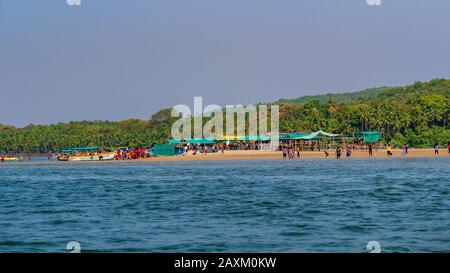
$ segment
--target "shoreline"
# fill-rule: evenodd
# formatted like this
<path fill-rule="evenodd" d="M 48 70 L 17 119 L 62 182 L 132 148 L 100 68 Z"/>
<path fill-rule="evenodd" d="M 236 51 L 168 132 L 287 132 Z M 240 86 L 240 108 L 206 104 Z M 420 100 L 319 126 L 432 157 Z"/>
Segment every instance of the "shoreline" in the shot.
<path fill-rule="evenodd" d="M 127 160 L 84 161 L 78 161 L 64 162 L 70 164 L 78 164 L 101 163 L 107 164 L 112 163 L 117 163 L 121 164 L 128 163 L 137 163 L 176 162 L 192 162 L 215 161 L 257 161 L 280 160 L 285 160 L 289 161 L 296 160 L 319 160 L 321 159 L 336 160 L 335 150 L 328 150 L 329 156 L 325 157 L 324 151 L 306 151 L 300 152 L 300 157 L 296 157 L 292 159 L 284 159 L 281 151 L 269 151 L 247 150 L 239 150 L 235 151 L 225 151 L 224 155 L 220 151 L 216 153 L 201 154 L 193 155 L 190 151 L 187 155 L 169 156 L 162 156 L 139 159 Z M 359 159 L 363 159 L 378 158 L 376 159 L 402 158 L 402 149 L 396 149 L 392 150 L 393 155 L 389 157 L 384 149 L 379 149 L 378 151 L 374 150 L 372 158 L 368 156 L 368 151 L 352 151 L 351 157 L 347 158 L 344 153 L 339 160 Z M 407 158 L 443 158 L 450 157 L 450 154 L 447 149 L 440 149 L 438 155 L 434 155 L 434 149 L 414 149 L 410 148 L 406 157 Z M 60 162 L 53 159 L 39 161 L 39 163 L 56 162 Z M 25 159 L 22 161 L 10 161 L 13 162 L 37 162 L 34 160 L 29 161 Z"/>
<path fill-rule="evenodd" d="M 329 155 L 327 158 L 323 151 L 306 151 L 300 152 L 300 157 L 296 157 L 293 159 L 283 159 L 282 152 L 280 151 L 268 151 L 246 150 L 242 151 L 225 151 L 224 155 L 220 151 L 216 153 L 210 153 L 206 155 L 202 154 L 195 155 L 195 156 L 190 153 L 183 156 L 163 156 L 134 160 L 112 161 L 115 162 L 157 162 L 180 161 L 218 161 L 241 160 L 291 160 L 314 159 L 336 159 L 335 151 L 328 151 Z M 450 155 L 447 149 L 439 149 L 439 155 L 434 155 L 434 149 L 410 149 L 406 158 L 422 158 L 449 157 Z M 400 149 L 392 150 L 393 155 L 388 157 L 385 150 L 373 151 L 373 155 L 372 158 L 402 158 L 402 152 Z M 351 158 L 370 158 L 367 151 L 352 151 Z M 344 153 L 340 160 L 347 159 Z"/>

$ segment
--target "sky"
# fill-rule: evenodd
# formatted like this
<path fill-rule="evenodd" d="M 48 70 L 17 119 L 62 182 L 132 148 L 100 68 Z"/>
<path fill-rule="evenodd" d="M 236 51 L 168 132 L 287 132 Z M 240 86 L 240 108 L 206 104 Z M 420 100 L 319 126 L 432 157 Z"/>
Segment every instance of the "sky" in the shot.
<path fill-rule="evenodd" d="M 382 6 L 369 6 L 365 0 L 92 0 L 81 0 L 81 6 L 68 6 L 65 0 L 0 0 L 0 123 L 22 127 L 31 124 L 45 124 L 78 120 L 121 120 L 131 118 L 149 119 L 158 110 L 184 104 L 193 107 L 194 96 L 203 96 L 203 104 L 248 104 L 329 92 L 355 91 L 378 86 L 398 86 L 439 77 L 450 78 L 450 0 L 382 0 Z"/>

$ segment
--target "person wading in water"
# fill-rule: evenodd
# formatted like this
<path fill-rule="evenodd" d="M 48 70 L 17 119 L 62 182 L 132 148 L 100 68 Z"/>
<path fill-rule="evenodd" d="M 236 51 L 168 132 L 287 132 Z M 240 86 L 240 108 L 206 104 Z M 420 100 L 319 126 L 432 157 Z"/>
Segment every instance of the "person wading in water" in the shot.
<path fill-rule="evenodd" d="M 346 157 L 349 158 L 351 157 L 351 150 L 350 146 L 346 146 Z"/>
<path fill-rule="evenodd" d="M 341 152 L 341 148 L 339 145 L 336 150 L 336 158 L 339 159 L 340 159 L 342 151 Z"/>
<path fill-rule="evenodd" d="M 406 157 L 408 150 L 408 148 L 406 144 L 404 143 L 402 146 L 402 157 Z"/>
<path fill-rule="evenodd" d="M 439 155 L 439 144 L 435 144 L 434 147 L 434 151 L 435 155 Z"/>
<path fill-rule="evenodd" d="M 387 156 L 392 156 L 393 155 L 392 152 L 392 148 L 390 144 L 389 144 L 386 146 Z"/>

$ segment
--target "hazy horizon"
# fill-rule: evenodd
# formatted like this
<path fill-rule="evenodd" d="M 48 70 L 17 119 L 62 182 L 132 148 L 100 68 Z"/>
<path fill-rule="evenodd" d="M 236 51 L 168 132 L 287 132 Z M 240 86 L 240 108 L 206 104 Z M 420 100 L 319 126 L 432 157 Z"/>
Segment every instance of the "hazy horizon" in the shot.
<path fill-rule="evenodd" d="M 26 127 L 30 125 L 49 125 L 61 123 L 80 122 L 87 121 L 91 121 L 93 122 L 98 121 L 102 121 L 106 122 L 107 121 L 116 122 L 128 120 L 133 119 L 147 120 L 151 118 L 151 116 L 161 110 L 171 108 L 172 106 L 168 107 L 163 107 L 151 113 L 147 118 L 131 117 L 126 118 L 118 120 L 104 119 L 92 119 L 76 120 L 60 121 L 49 123 L 31 123 L 24 125 L 20 126 L 16 126 L 11 124 L 4 124 L 0 123 L 0 125 L 10 126 L 14 126 L 20 128 Z M 343 91 L 344 90 L 338 91 L 332 91 L 322 92 L 314 94 L 305 94 L 297 97 L 285 98 L 279 98 L 272 101 L 260 102 L 262 101 L 248 103 L 250 104 L 267 103 L 275 102 L 279 100 L 285 100 L 295 99 L 306 96 L 316 96 L 330 94 L 335 94 L 354 93 L 371 89 L 387 87 L 404 87 L 399 85 L 393 86 L 388 86 L 383 86 L 370 87 L 359 90 Z M 193 106 L 193 97 L 192 101 L 185 103 L 189 106 Z M 414 82 L 404 85 L 410 85 L 414 84 Z M 427 82 L 433 79 L 431 79 L 424 81 Z"/>
<path fill-rule="evenodd" d="M 450 78 L 450 63 L 447 59 L 450 37 L 448 33 L 450 1 L 434 0 L 425 1 L 411 0 L 383 1 L 383 6 L 368 6 L 365 0 L 337 1 L 333 0 L 277 1 L 264 0 L 228 1 L 183 0 L 163 1 L 82 0 L 79 7 L 68 6 L 65 0 L 28 1 L 24 0 L 0 0 L 0 91 L 1 105 L 0 124 L 22 127 L 32 124 L 50 124 L 62 122 L 89 120 L 125 120 L 131 118 L 146 119 L 159 110 L 181 104 L 193 105 L 193 96 L 202 96 L 205 104 L 247 104 L 331 93 L 354 92 L 381 86 L 404 86 L 419 81 L 428 81 L 434 78 Z"/>

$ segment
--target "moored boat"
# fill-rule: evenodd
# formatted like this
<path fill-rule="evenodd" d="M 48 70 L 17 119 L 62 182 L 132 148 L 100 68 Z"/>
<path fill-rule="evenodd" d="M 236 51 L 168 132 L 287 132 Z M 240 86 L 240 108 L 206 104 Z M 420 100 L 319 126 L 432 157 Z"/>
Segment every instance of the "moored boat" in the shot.
<path fill-rule="evenodd" d="M 0 157 L 0 161 L 18 161 L 21 159 L 14 157 Z"/>
<path fill-rule="evenodd" d="M 67 155 L 61 155 L 56 157 L 58 161 L 68 161 L 69 156 Z"/>
<path fill-rule="evenodd" d="M 115 152 L 110 150 L 105 152 L 100 147 L 96 146 L 89 146 L 87 147 L 83 147 L 71 148 L 61 151 L 65 154 L 57 156 L 58 161 L 93 161 L 114 160 L 115 158 Z"/>
<path fill-rule="evenodd" d="M 98 153 L 90 155 L 78 155 L 80 156 L 74 155 L 68 156 L 66 161 L 95 161 L 110 160 L 114 160 L 115 156 L 115 153 L 113 152 L 108 152 L 104 153 Z"/>

